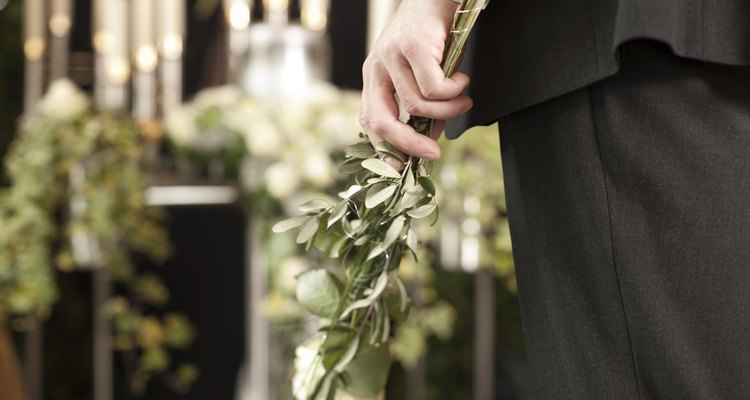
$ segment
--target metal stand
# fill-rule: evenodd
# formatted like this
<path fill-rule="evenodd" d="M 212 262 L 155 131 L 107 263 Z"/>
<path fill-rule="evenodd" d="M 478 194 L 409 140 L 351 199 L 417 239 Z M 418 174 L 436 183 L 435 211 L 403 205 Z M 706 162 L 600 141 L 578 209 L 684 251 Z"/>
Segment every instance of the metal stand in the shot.
<path fill-rule="evenodd" d="M 263 259 L 260 238 L 260 227 L 253 218 L 249 216 L 247 226 L 247 232 L 246 283 L 246 345 L 247 353 L 245 359 L 249 366 L 245 371 L 245 377 L 239 378 L 249 384 L 244 387 L 241 396 L 241 400 L 270 400 L 276 398 L 276 394 L 270 384 L 271 380 L 270 349 L 270 325 L 268 321 L 260 312 L 259 307 L 267 293 L 267 267 Z"/>
<path fill-rule="evenodd" d="M 92 270 L 92 292 L 93 314 L 93 400 L 111 400 L 113 396 L 113 359 L 111 338 L 112 334 L 110 321 L 106 314 L 105 306 L 112 294 L 111 279 L 111 271 L 103 266 Z"/>
<path fill-rule="evenodd" d="M 481 268 L 475 272 L 475 340 L 474 385 L 474 400 L 489 400 L 494 398 L 495 348 L 495 280 L 491 270 L 485 268 Z"/>
<path fill-rule="evenodd" d="M 25 333 L 24 350 L 24 367 L 25 389 L 27 400 L 41 400 L 43 392 L 43 324 L 37 320 L 33 327 Z"/>

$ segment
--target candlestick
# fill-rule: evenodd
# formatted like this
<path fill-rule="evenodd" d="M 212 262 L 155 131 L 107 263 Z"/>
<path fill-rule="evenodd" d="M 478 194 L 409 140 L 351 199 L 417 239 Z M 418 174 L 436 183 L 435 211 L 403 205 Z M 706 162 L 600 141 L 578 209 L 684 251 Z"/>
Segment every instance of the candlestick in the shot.
<path fill-rule="evenodd" d="M 155 44 L 153 0 L 131 0 L 131 14 L 133 18 L 131 28 L 132 36 L 132 52 L 134 69 L 133 78 L 133 113 L 136 120 L 141 122 L 153 119 L 156 115 L 156 70 L 158 63 L 158 56 Z"/>
<path fill-rule="evenodd" d="M 72 24 L 72 13 L 73 7 L 72 0 L 49 0 L 51 11 L 49 21 L 49 29 L 51 33 L 50 50 L 50 80 L 54 80 L 68 75 L 69 49 L 69 35 Z"/>
<path fill-rule="evenodd" d="M 98 108 L 102 110 L 122 110 L 126 108 L 128 103 L 128 83 L 130 76 L 130 69 L 128 41 L 128 13 L 126 0 L 96 0 L 94 4 L 94 31 L 93 42 L 95 53 L 95 101 Z"/>
<path fill-rule="evenodd" d="M 29 113 L 34 107 L 43 94 L 44 88 L 44 69 L 43 62 L 46 46 L 46 39 L 45 20 L 46 8 L 44 0 L 26 0 L 24 3 L 24 41 L 25 69 L 25 83 L 24 110 Z"/>
<path fill-rule="evenodd" d="M 162 59 L 161 77 L 162 81 L 162 90 L 161 94 L 162 112 L 166 113 L 180 105 L 182 100 L 182 63 L 184 30 L 186 14 L 185 0 L 158 0 L 158 37 L 159 49 Z"/>
<path fill-rule="evenodd" d="M 288 16 L 289 0 L 263 0 L 265 20 L 271 24 L 280 25 L 286 25 L 288 21 Z"/>
<path fill-rule="evenodd" d="M 398 4 L 398 0 L 369 0 L 368 5 L 368 36 L 367 34 L 368 52 L 372 47 L 372 46 L 389 21 Z"/>
<path fill-rule="evenodd" d="M 228 40 L 229 53 L 228 68 L 229 76 L 230 80 L 235 80 L 238 67 L 248 48 L 250 41 L 249 29 L 252 15 L 253 0 L 224 0 L 225 13 L 229 27 Z"/>
<path fill-rule="evenodd" d="M 303 25 L 308 28 L 315 31 L 323 31 L 326 29 L 328 21 L 329 0 L 301 0 L 301 20 Z"/>

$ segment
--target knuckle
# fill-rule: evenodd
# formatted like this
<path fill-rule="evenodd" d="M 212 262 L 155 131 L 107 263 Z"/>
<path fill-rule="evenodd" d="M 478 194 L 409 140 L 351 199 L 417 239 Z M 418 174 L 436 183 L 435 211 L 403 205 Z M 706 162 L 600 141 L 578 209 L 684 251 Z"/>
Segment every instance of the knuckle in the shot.
<path fill-rule="evenodd" d="M 382 45 L 382 49 L 385 54 L 389 54 L 393 52 L 398 50 L 399 46 L 399 41 L 391 38 L 388 38 L 383 41 Z"/>
<path fill-rule="evenodd" d="M 422 95 L 426 98 L 432 100 L 436 100 L 440 99 L 441 94 L 435 83 L 428 80 L 424 80 L 421 86 Z"/>
<path fill-rule="evenodd" d="M 412 99 L 408 99 L 403 101 L 403 105 L 404 109 L 408 114 L 413 115 L 420 114 L 423 110 L 420 104 Z"/>
<path fill-rule="evenodd" d="M 367 126 L 370 130 L 376 133 L 382 134 L 385 130 L 384 131 L 385 122 L 380 118 L 374 115 L 370 115 L 366 117 Z"/>
<path fill-rule="evenodd" d="M 412 59 L 418 54 L 420 50 L 419 45 L 420 47 L 420 42 L 414 38 L 408 37 L 401 40 L 399 49 L 404 56 L 408 59 Z"/>
<path fill-rule="evenodd" d="M 370 124 L 369 125 L 370 118 L 363 110 L 359 115 L 359 124 L 364 128 L 369 130 Z"/>

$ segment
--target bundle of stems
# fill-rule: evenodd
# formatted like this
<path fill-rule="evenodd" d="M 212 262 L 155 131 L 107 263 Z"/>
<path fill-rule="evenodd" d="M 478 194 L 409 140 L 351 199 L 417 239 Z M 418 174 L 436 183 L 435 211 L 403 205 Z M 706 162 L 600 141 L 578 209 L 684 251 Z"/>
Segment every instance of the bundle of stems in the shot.
<path fill-rule="evenodd" d="M 443 72 L 446 77 L 450 76 L 459 68 L 462 53 L 465 48 L 468 36 L 487 0 L 463 0 L 459 6 L 456 12 L 446 43 L 442 63 Z M 419 133 L 429 136 L 431 132 L 434 121 L 428 118 L 416 116 L 412 116 L 407 123 Z"/>
<path fill-rule="evenodd" d="M 276 233 L 300 227 L 296 242 L 310 247 L 314 246 L 331 257 L 341 259 L 344 267 L 343 278 L 321 268 L 306 272 L 298 277 L 296 296 L 301 306 L 321 318 L 321 333 L 323 337 L 314 365 L 303 371 L 296 381 L 309 383 L 310 390 L 295 391 L 295 397 L 314 400 L 332 398 L 339 388 L 357 396 L 375 397 L 385 385 L 391 361 L 388 346 L 392 320 L 400 323 L 408 317 L 410 302 L 404 285 L 395 274 L 403 256 L 409 251 L 416 259 L 419 240 L 411 225 L 412 220 L 432 216 L 437 219 L 438 202 L 435 196 L 435 186 L 430 178 L 431 162 L 412 156 L 404 158 L 387 142 L 372 143 L 362 134 L 363 141 L 348 147 L 341 171 L 354 175 L 354 182 L 333 204 L 323 200 L 313 200 L 299 207 L 303 215 L 285 220 L 273 226 Z M 452 75 L 457 68 L 469 34 L 486 0 L 463 0 L 456 12 L 446 44 L 442 64 L 446 76 Z M 417 132 L 429 136 L 434 120 L 414 116 L 408 122 Z M 380 158 L 385 155 L 398 159 L 404 166 L 401 172 Z"/>

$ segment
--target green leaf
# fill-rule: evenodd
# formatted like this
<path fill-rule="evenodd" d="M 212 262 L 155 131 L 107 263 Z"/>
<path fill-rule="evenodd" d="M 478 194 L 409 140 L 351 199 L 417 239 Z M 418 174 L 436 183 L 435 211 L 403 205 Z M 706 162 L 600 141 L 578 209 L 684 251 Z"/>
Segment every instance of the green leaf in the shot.
<path fill-rule="evenodd" d="M 413 187 L 415 184 L 415 179 L 413 171 L 409 171 L 406 175 L 403 186 L 401 191 L 402 193 Z"/>
<path fill-rule="evenodd" d="M 367 142 L 362 142 L 345 147 L 345 154 L 348 156 L 361 159 L 366 159 L 375 156 L 376 152 L 371 144 Z"/>
<path fill-rule="evenodd" d="M 405 210 L 410 208 L 416 205 L 421 200 L 424 198 L 426 194 L 424 189 L 420 186 L 415 186 L 410 189 L 406 191 L 401 199 L 399 208 Z"/>
<path fill-rule="evenodd" d="M 404 226 L 405 220 L 404 216 L 399 216 L 394 219 L 394 221 L 386 232 L 382 245 L 386 249 L 392 245 L 399 237 Z"/>
<path fill-rule="evenodd" d="M 166 350 L 160 346 L 146 349 L 140 358 L 140 365 L 146 372 L 162 372 L 168 368 L 171 358 Z"/>
<path fill-rule="evenodd" d="M 345 318 L 353 311 L 357 309 L 369 307 L 371 305 L 378 299 L 385 289 L 388 282 L 388 278 L 387 271 L 384 269 L 382 273 L 381 273 L 367 297 L 353 302 L 346 308 L 342 314 L 341 319 Z"/>
<path fill-rule="evenodd" d="M 412 253 L 416 256 L 418 248 L 418 241 L 416 233 L 411 229 L 409 229 L 407 233 L 406 243 L 408 248 L 412 251 Z"/>
<path fill-rule="evenodd" d="M 372 159 L 367 159 L 361 162 L 361 166 L 366 169 L 378 175 L 386 177 L 395 178 L 400 178 L 401 174 L 392 166 L 386 162 L 382 160 L 375 158 L 370 158 Z"/>
<path fill-rule="evenodd" d="M 327 224 L 327 228 L 329 228 L 339 220 L 345 216 L 348 209 L 348 200 L 342 200 L 336 204 L 331 212 L 331 215 L 328 220 Z"/>
<path fill-rule="evenodd" d="M 373 177 L 368 179 L 367 182 L 368 185 L 374 185 L 382 182 L 386 182 L 391 181 L 387 178 L 377 178 Z"/>
<path fill-rule="evenodd" d="M 389 143 L 385 141 L 381 141 L 374 145 L 375 149 L 379 152 L 392 157 L 400 162 L 404 162 L 403 158 L 393 146 Z"/>
<path fill-rule="evenodd" d="M 344 232 L 347 236 L 351 238 L 355 238 L 362 231 L 366 228 L 368 224 L 363 224 L 361 219 L 352 219 L 354 220 L 342 219 L 342 228 Z"/>
<path fill-rule="evenodd" d="M 349 329 L 332 329 L 326 334 L 326 338 L 323 344 L 323 365 L 326 370 L 331 370 L 342 358 L 349 349 L 356 338 L 356 331 Z"/>
<path fill-rule="evenodd" d="M 297 279 L 296 298 L 300 305 L 313 314 L 321 317 L 328 318 L 334 315 L 337 310 L 343 294 L 343 284 L 335 275 L 324 269 L 317 269 L 302 273 Z"/>
<path fill-rule="evenodd" d="M 353 158 L 347 160 L 340 165 L 339 171 L 344 174 L 355 174 L 362 170 L 363 168 L 359 159 Z"/>
<path fill-rule="evenodd" d="M 417 219 L 426 217 L 430 215 L 434 212 L 437 207 L 437 203 L 434 199 L 429 203 L 421 206 L 406 212 L 407 215 L 413 218 L 417 218 Z"/>
<path fill-rule="evenodd" d="M 383 296 L 387 308 L 390 315 L 398 322 L 404 322 L 408 317 L 410 311 L 411 305 L 407 291 L 404 285 L 398 277 L 399 276 L 392 276 L 389 281 Z"/>
<path fill-rule="evenodd" d="M 381 244 L 378 244 L 369 252 L 366 260 L 368 261 L 380 255 L 385 252 L 386 248 Z"/>
<path fill-rule="evenodd" d="M 306 215 L 301 215 L 284 220 L 279 222 L 272 227 L 272 231 L 275 233 L 281 233 L 298 227 L 303 225 L 309 221 L 313 217 Z"/>
<path fill-rule="evenodd" d="M 371 345 L 365 341 L 361 341 L 358 352 L 342 373 L 346 376 L 344 390 L 356 396 L 368 397 L 376 397 L 385 386 L 391 365 L 391 359 L 389 347 L 385 343 L 378 346 Z"/>
<path fill-rule="evenodd" d="M 419 183 L 425 191 L 434 196 L 436 192 L 435 186 L 432 180 L 427 176 L 420 176 L 417 178 Z"/>
<path fill-rule="evenodd" d="M 392 197 L 399 185 L 395 184 L 382 188 L 382 184 L 379 184 L 369 189 L 366 195 L 365 202 L 365 206 L 370 209 L 371 209 L 382 203 Z"/>
<path fill-rule="evenodd" d="M 330 258 L 338 258 L 346 247 L 347 241 L 348 243 L 349 237 L 343 236 L 333 244 L 327 253 Z"/>
<path fill-rule="evenodd" d="M 300 231 L 296 239 L 296 243 L 300 244 L 308 241 L 314 236 L 318 229 L 320 221 L 317 217 L 311 217 L 304 225 Z"/>
<path fill-rule="evenodd" d="M 361 190 L 363 189 L 363 186 L 357 185 L 351 185 L 346 191 L 342 192 L 339 193 L 339 197 L 343 199 L 349 199 Z"/>
<path fill-rule="evenodd" d="M 324 200 L 318 199 L 314 199 L 305 203 L 298 207 L 298 211 L 305 213 L 314 212 L 330 208 L 331 204 Z"/>
<path fill-rule="evenodd" d="M 370 238 L 369 235 L 364 235 L 360 237 L 354 242 L 355 247 L 356 246 L 361 246 L 365 244 L 369 239 Z"/>

